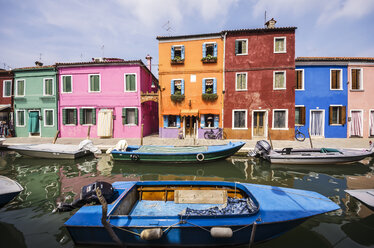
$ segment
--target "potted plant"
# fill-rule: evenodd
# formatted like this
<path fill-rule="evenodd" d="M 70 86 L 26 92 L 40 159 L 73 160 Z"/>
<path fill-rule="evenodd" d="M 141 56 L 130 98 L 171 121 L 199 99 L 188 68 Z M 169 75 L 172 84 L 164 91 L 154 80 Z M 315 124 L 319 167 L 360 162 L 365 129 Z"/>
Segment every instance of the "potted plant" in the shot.
<path fill-rule="evenodd" d="M 218 99 L 218 95 L 213 93 L 206 93 L 202 94 L 202 99 L 205 101 L 214 101 Z"/>
<path fill-rule="evenodd" d="M 217 57 L 211 56 L 213 55 L 208 54 L 207 56 L 202 58 L 201 61 L 204 63 L 216 63 L 217 61 Z"/>
<path fill-rule="evenodd" d="M 174 64 L 183 64 L 184 63 L 184 59 L 183 59 L 179 56 L 175 56 L 172 60 L 171 58 L 171 63 Z"/>

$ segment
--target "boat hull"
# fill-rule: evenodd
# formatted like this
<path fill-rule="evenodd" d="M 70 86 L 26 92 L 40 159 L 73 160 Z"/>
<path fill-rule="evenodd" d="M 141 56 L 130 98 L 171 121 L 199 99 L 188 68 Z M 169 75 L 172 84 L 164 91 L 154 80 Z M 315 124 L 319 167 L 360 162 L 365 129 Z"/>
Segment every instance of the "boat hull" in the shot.
<path fill-rule="evenodd" d="M 202 152 L 192 153 L 162 153 L 158 154 L 152 153 L 142 153 L 134 151 L 132 152 L 123 152 L 113 151 L 111 154 L 114 160 L 118 160 L 140 162 L 142 161 L 147 162 L 162 162 L 185 163 L 197 163 L 213 161 L 227 158 L 233 155 L 237 152 L 244 146 L 245 142 L 234 143 L 235 145 L 230 147 L 228 146 L 224 149 L 213 151 Z M 134 159 L 134 154 L 136 156 Z"/>
<path fill-rule="evenodd" d="M 295 156 L 290 155 L 292 156 L 285 155 L 281 157 L 282 156 L 267 156 L 264 158 L 270 162 L 270 163 L 275 164 L 303 164 L 307 165 L 320 164 L 343 164 L 357 162 L 371 155 L 372 154 L 364 154 L 366 155 L 350 156 L 341 156 L 327 155 L 324 157 L 317 157 L 309 156 L 311 157 Z"/>
<path fill-rule="evenodd" d="M 1 176 L 0 174 L 0 208 L 4 206 L 8 203 L 20 193 L 23 189 L 21 185 L 17 182 L 4 176 Z"/>
<path fill-rule="evenodd" d="M 52 152 L 40 151 L 32 150 L 28 150 L 16 149 L 13 148 L 11 149 L 22 155 L 36 158 L 40 158 L 57 159 L 76 159 L 87 155 L 91 153 L 86 151 L 81 151 L 73 153 Z"/>

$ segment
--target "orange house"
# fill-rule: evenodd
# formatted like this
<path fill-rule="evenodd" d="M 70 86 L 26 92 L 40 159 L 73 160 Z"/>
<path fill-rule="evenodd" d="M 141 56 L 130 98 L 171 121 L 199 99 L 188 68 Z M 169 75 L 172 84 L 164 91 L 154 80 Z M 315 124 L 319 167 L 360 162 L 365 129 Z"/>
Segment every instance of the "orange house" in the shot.
<path fill-rule="evenodd" d="M 175 138 L 179 137 L 190 138 L 203 138 L 205 133 L 212 130 L 216 135 L 222 127 L 223 95 L 223 59 L 224 53 L 223 38 L 220 33 L 213 33 L 211 34 L 191 35 L 179 36 L 157 37 L 159 44 L 159 83 L 160 87 L 159 112 L 159 136 L 165 138 Z"/>

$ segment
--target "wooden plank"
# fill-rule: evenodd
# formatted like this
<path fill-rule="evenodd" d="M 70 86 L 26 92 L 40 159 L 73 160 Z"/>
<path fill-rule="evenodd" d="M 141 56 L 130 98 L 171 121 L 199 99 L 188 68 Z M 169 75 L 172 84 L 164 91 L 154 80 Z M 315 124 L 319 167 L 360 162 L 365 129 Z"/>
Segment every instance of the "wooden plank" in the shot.
<path fill-rule="evenodd" d="M 175 203 L 179 203 L 208 204 L 223 204 L 227 202 L 227 191 L 225 190 L 175 190 L 175 194 L 174 201 Z"/>

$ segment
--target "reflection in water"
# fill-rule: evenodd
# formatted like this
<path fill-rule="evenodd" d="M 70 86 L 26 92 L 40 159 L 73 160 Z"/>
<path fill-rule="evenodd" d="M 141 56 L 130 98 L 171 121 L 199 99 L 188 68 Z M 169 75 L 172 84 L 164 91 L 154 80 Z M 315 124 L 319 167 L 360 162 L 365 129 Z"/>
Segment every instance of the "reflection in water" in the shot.
<path fill-rule="evenodd" d="M 339 204 L 342 210 L 312 218 L 300 226 L 276 239 L 260 244 L 254 247 L 353 247 L 365 247 L 374 245 L 373 238 L 369 234 L 374 228 L 373 212 L 358 201 L 345 193 L 344 189 L 366 185 L 371 185 L 373 173 L 373 160 L 366 160 L 362 163 L 347 165 L 306 166 L 300 165 L 272 165 L 265 161 L 257 159 L 240 157 L 233 157 L 227 160 L 203 164 L 166 164 L 122 162 L 113 161 L 106 154 L 99 158 L 83 158 L 76 160 L 57 160 L 33 159 L 15 156 L 6 152 L 0 158 L 0 174 L 17 180 L 25 189 L 18 197 L 0 211 L 0 234 L 9 232 L 9 234 L 0 236 L 0 244 L 10 244 L 14 247 L 73 247 L 72 241 L 62 225 L 73 213 L 52 213 L 58 202 L 72 202 L 79 194 L 82 186 L 98 181 L 105 181 L 111 183 L 115 181 L 136 180 L 200 180 L 233 181 L 289 187 L 316 191 L 330 198 Z M 6 231 L 10 229 L 19 231 Z"/>

